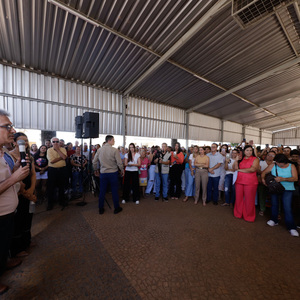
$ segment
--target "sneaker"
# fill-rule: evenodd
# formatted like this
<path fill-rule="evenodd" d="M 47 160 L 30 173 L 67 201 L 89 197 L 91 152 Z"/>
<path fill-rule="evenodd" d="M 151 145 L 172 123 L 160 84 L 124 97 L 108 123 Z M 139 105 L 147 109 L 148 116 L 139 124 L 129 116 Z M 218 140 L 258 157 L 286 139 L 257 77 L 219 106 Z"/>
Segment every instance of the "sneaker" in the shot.
<path fill-rule="evenodd" d="M 300 229 L 300 225 L 297 225 L 297 228 Z"/>
<path fill-rule="evenodd" d="M 297 230 L 293 229 L 291 229 L 290 232 L 291 235 L 295 237 L 299 237 L 299 234 Z"/>
<path fill-rule="evenodd" d="M 138 199 L 135 203 L 137 205 L 140 203 Z"/>
<path fill-rule="evenodd" d="M 168 202 L 168 198 L 166 196 L 164 199 L 163 197 L 163 202 L 167 202 L 166 203 Z"/>
<path fill-rule="evenodd" d="M 122 204 L 125 204 L 127 202 L 124 200 L 122 200 Z"/>
<path fill-rule="evenodd" d="M 122 211 L 122 207 L 119 207 L 114 210 L 114 214 L 117 214 Z M 124 201 L 125 201 L 125 200 L 124 199 Z"/>
<path fill-rule="evenodd" d="M 278 223 L 276 223 L 272 220 L 270 220 L 267 222 L 267 226 L 268 225 L 272 227 L 278 225 Z"/>
<path fill-rule="evenodd" d="M 103 214 L 104 212 L 104 208 L 99 208 L 99 214 Z"/>
<path fill-rule="evenodd" d="M 159 197 L 155 197 L 155 201 L 158 201 L 159 199 Z"/>

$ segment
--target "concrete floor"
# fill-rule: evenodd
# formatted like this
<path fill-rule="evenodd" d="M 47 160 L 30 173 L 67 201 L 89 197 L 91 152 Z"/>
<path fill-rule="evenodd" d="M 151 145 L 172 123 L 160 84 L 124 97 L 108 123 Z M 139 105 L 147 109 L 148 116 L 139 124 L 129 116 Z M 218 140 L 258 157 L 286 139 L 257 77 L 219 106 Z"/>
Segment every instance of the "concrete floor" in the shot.
<path fill-rule="evenodd" d="M 267 217 L 257 216 L 255 223 L 250 223 L 234 218 L 230 208 L 208 204 L 205 208 L 201 205 L 194 205 L 192 200 L 186 203 L 180 200 L 170 200 L 169 203 L 155 202 L 153 197 L 142 200 L 138 206 L 131 202 L 123 205 L 124 211 L 116 216 L 107 206 L 104 215 L 98 215 L 97 200 L 91 195 L 87 195 L 88 206 L 78 208 L 73 201 L 63 212 L 59 208 L 46 212 L 42 205 L 34 217 L 32 232 L 33 238 L 37 245 L 30 250 L 30 256 L 26 257 L 20 267 L 5 273 L 1 281 L 12 288 L 0 299 L 173 299 L 300 299 L 300 238 L 291 237 L 283 224 L 273 228 L 266 225 Z M 108 194 L 108 201 L 112 203 Z"/>

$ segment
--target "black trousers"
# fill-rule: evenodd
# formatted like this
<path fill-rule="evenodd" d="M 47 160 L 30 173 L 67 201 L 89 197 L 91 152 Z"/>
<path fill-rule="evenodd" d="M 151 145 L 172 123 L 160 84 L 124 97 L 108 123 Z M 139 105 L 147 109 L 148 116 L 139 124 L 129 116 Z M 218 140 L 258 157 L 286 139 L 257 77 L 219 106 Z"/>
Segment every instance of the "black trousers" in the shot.
<path fill-rule="evenodd" d="M 14 221 L 14 213 L 11 213 L 11 214 L 0 216 L 0 276 L 3 274 L 6 268 L 7 260 L 9 252 L 11 240 L 13 235 Z"/>
<path fill-rule="evenodd" d="M 48 205 L 49 207 L 53 207 L 55 198 L 55 189 L 58 188 L 59 192 L 59 202 L 61 205 L 65 205 L 64 192 L 64 187 L 66 186 L 67 178 L 67 172 L 66 167 L 58 168 L 49 167 L 48 170 L 48 179 L 47 183 L 48 197 Z"/>
<path fill-rule="evenodd" d="M 123 198 L 125 201 L 129 201 L 129 197 L 131 189 L 132 186 L 133 194 L 133 200 L 134 202 L 138 200 L 139 200 L 140 196 L 139 189 L 139 172 L 137 171 L 125 171 L 124 183 L 123 192 Z"/>
<path fill-rule="evenodd" d="M 182 164 L 174 164 L 170 169 L 169 173 L 170 183 L 169 192 L 171 197 L 175 197 L 179 198 L 181 193 L 181 177 L 183 169 L 182 168 Z"/>
<path fill-rule="evenodd" d="M 11 256 L 13 257 L 22 251 L 26 250 L 30 246 L 31 240 L 31 230 L 33 213 L 29 213 L 29 207 L 30 201 L 23 196 L 19 194 L 19 203 L 16 212 L 14 216 L 14 231 L 10 249 Z"/>

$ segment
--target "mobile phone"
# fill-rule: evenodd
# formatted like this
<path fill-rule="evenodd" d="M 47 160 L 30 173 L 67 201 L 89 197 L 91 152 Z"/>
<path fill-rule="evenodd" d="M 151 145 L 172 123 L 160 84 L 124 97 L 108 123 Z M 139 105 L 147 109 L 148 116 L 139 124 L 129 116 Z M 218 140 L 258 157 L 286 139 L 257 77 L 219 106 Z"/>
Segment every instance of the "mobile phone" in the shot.
<path fill-rule="evenodd" d="M 226 155 L 226 159 L 229 159 L 230 158 L 230 154 L 228 152 Z"/>
<path fill-rule="evenodd" d="M 279 147 L 280 147 L 283 145 L 281 144 L 276 145 Z"/>

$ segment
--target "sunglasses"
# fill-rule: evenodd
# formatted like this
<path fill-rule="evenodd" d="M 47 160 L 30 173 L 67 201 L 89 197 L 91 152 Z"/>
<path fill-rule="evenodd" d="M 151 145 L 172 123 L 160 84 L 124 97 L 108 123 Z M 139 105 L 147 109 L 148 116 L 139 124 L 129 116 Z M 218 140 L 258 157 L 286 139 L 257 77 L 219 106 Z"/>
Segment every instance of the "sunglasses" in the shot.
<path fill-rule="evenodd" d="M 52 141 L 52 143 L 59 143 L 59 141 Z"/>

